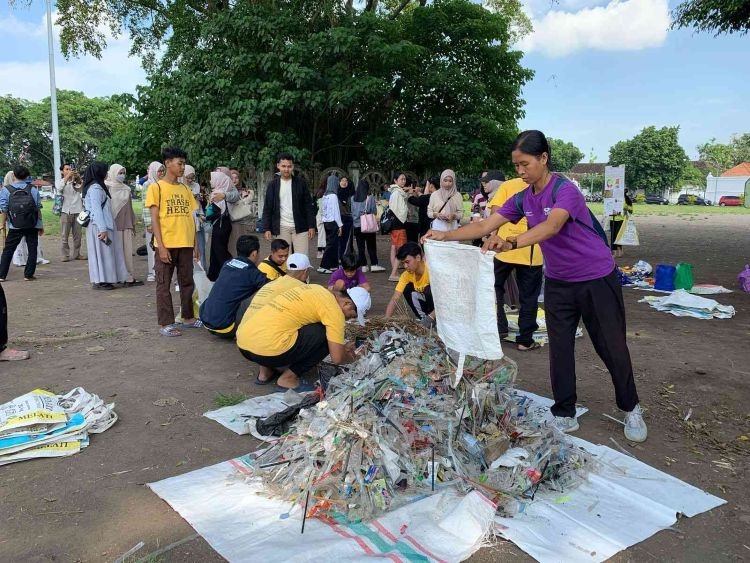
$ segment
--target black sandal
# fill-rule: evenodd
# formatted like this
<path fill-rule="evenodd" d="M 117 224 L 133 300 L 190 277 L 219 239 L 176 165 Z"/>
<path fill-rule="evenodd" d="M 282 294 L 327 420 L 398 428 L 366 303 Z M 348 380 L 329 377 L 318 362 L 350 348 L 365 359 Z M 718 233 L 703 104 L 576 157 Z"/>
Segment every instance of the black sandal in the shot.
<path fill-rule="evenodd" d="M 526 346 L 522 344 L 517 344 L 517 349 L 524 352 L 539 349 L 541 348 L 541 346 L 538 342 L 534 341 L 531 345 L 527 346 Z"/>
<path fill-rule="evenodd" d="M 125 287 L 129 287 L 140 286 L 144 285 L 144 282 L 140 280 L 134 280 L 130 282 L 123 282 L 123 286 Z"/>

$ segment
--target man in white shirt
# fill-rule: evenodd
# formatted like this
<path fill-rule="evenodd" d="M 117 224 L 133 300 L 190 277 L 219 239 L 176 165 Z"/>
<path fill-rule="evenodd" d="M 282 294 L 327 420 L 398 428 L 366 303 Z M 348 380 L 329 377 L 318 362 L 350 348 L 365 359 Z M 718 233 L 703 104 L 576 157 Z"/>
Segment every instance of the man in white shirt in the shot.
<path fill-rule="evenodd" d="M 315 235 L 316 220 L 315 216 L 316 212 L 310 192 L 303 178 L 293 176 L 294 159 L 291 154 L 283 153 L 278 155 L 276 165 L 279 172 L 269 183 L 266 190 L 263 212 L 263 222 L 265 233 L 265 240 L 270 241 L 273 237 L 285 239 L 292 248 L 292 253 L 308 254 L 308 243 Z"/>
<path fill-rule="evenodd" d="M 76 172 L 72 164 L 66 163 L 61 167 L 62 179 L 58 181 L 56 186 L 57 194 L 63 196 L 62 211 L 60 216 L 62 253 L 62 263 L 72 260 L 87 260 L 80 254 L 82 234 L 82 227 L 76 220 L 77 216 L 83 209 L 83 204 L 81 192 L 82 184 L 80 177 Z M 73 239 L 73 255 L 71 258 L 69 243 L 71 234 Z"/>

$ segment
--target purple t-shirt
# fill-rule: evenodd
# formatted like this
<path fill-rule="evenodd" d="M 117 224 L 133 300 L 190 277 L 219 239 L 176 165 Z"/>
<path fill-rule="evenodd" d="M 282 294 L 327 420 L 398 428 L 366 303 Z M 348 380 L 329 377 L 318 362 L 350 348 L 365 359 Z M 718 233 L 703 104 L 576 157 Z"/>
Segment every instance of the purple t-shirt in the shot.
<path fill-rule="evenodd" d="M 362 272 L 361 269 L 357 269 L 355 274 L 351 279 L 346 275 L 342 267 L 340 267 L 332 273 L 328 285 L 331 286 L 335 284 L 339 280 L 344 280 L 345 288 L 347 290 L 365 283 L 369 283 L 366 277 Z"/>
<path fill-rule="evenodd" d="M 558 190 L 554 206 L 552 199 L 552 187 L 557 176 L 553 175 L 543 190 L 535 195 L 531 189 L 526 190 L 523 202 L 523 210 L 530 229 L 545 221 L 551 209 L 556 208 L 567 210 L 570 217 L 558 234 L 540 243 L 544 258 L 546 277 L 556 280 L 571 282 L 587 281 L 607 276 L 614 270 L 615 264 L 609 248 L 594 230 L 592 220 L 583 196 L 574 184 L 566 180 Z M 514 223 L 522 218 L 515 203 L 515 197 L 511 197 L 497 212 Z M 574 220 L 582 221 L 587 227 L 580 224 Z"/>

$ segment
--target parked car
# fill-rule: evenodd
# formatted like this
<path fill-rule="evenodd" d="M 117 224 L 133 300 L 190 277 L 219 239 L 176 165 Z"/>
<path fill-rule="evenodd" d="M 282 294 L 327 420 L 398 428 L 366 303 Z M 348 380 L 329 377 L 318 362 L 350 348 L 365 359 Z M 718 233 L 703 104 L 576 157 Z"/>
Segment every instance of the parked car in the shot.
<path fill-rule="evenodd" d="M 722 196 L 719 200 L 718 206 L 741 206 L 741 200 L 740 196 Z"/>
<path fill-rule="evenodd" d="M 677 205 L 693 205 L 710 206 L 711 202 L 703 198 L 703 197 L 691 194 L 680 194 L 678 198 Z"/>
<path fill-rule="evenodd" d="M 650 204 L 664 205 L 668 205 L 669 201 L 661 195 L 653 194 L 647 194 L 645 197 L 645 203 Z"/>
<path fill-rule="evenodd" d="M 43 188 L 39 190 L 39 192 L 40 198 L 44 200 L 50 200 L 54 199 L 54 193 L 52 189 L 50 188 Z"/>

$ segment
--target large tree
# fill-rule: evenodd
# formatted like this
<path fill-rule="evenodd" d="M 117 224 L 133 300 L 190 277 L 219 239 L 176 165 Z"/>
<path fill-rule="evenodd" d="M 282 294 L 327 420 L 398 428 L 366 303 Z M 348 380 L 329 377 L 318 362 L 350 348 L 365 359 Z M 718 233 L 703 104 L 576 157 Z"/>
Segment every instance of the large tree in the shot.
<path fill-rule="evenodd" d="M 573 143 L 564 141 L 559 139 L 548 138 L 552 155 L 552 167 L 554 171 L 561 172 L 566 172 L 570 170 L 584 158 L 584 153 L 577 147 Z"/>
<path fill-rule="evenodd" d="M 701 31 L 713 32 L 717 35 L 735 33 L 746 34 L 750 29 L 750 1 L 746 0 L 687 0 L 677 6 L 673 12 L 672 28 L 696 28 Z"/>
<path fill-rule="evenodd" d="M 520 66 L 521 53 L 510 49 L 518 31 L 516 13 L 488 9 L 467 0 L 439 0 L 429 5 L 403 3 L 391 8 L 355 10 L 348 4 L 305 1 L 280 4 L 272 0 L 216 5 L 201 18 L 172 16 L 173 35 L 166 39 L 166 52 L 133 106 L 138 118 L 117 140 L 129 156 L 145 163 L 163 143 L 178 143 L 188 151 L 191 161 L 202 168 L 226 161 L 241 166 L 267 167 L 278 150 L 291 150 L 303 164 L 343 165 L 355 159 L 366 165 L 408 168 L 415 171 L 435 171 L 447 166 L 469 172 L 507 160 L 507 149 L 516 133 L 516 121 L 522 114 L 521 87 L 533 74 Z M 190 13 L 190 3 L 177 3 Z"/>
<path fill-rule="evenodd" d="M 127 119 L 127 109 L 115 98 L 88 98 L 81 92 L 58 90 L 57 95 L 61 153 L 63 160 L 76 162 L 82 168 L 98 157 L 103 143 L 123 128 Z M 26 164 L 34 175 L 51 174 L 53 170 L 51 112 L 49 96 L 40 102 L 30 102 L 9 97 L 0 98 L 0 147 L 0 162 L 6 170 L 19 162 Z"/>
<path fill-rule="evenodd" d="M 645 128 L 637 135 L 629 140 L 617 142 L 610 150 L 609 164 L 616 166 L 625 165 L 626 186 L 630 189 L 643 189 L 647 193 L 662 193 L 666 189 L 675 189 L 679 185 L 689 161 L 684 149 L 678 144 L 678 137 L 679 127 L 664 127 L 657 130 L 653 125 Z"/>
<path fill-rule="evenodd" d="M 713 175 L 717 176 L 728 169 L 733 167 L 743 162 L 750 162 L 750 132 L 745 134 L 732 136 L 728 144 L 720 143 L 714 138 L 708 142 L 698 146 L 699 159 L 705 162 Z"/>

